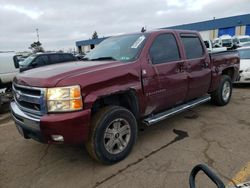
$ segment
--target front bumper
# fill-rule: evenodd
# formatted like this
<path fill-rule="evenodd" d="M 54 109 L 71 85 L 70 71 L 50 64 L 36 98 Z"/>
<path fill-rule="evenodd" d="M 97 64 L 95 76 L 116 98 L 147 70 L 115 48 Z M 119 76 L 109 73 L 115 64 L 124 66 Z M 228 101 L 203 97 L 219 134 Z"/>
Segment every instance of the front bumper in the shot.
<path fill-rule="evenodd" d="M 41 118 L 36 118 L 32 117 L 21 110 L 13 100 L 11 103 L 11 108 L 12 116 L 19 132 L 24 138 L 33 138 L 33 139 L 43 143 L 58 144 L 81 144 L 87 141 L 89 133 L 90 110 L 82 110 L 82 111 L 57 114 L 49 114 L 39 117 Z M 52 138 L 52 135 L 59 135 L 63 136 L 64 140 L 63 142 L 54 141 Z"/>
<path fill-rule="evenodd" d="M 241 72 L 235 82 L 236 83 L 250 83 L 250 72 Z"/>

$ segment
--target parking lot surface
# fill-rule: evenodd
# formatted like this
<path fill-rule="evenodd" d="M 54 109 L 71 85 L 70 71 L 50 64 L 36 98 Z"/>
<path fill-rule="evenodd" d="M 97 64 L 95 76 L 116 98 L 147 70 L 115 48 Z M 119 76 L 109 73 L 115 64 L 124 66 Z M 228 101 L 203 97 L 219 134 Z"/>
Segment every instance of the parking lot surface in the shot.
<path fill-rule="evenodd" d="M 26 140 L 21 137 L 17 131 L 9 113 L 0 114 L 0 187 L 54 187 L 131 187 L 159 187 L 184 188 L 188 187 L 188 179 L 191 169 L 197 164 L 202 163 L 206 164 L 214 170 L 222 179 L 227 185 L 232 181 L 250 181 L 250 175 L 249 163 L 250 157 L 250 86 L 235 88 L 233 94 L 231 102 L 227 106 L 221 107 L 214 106 L 209 103 L 202 105 L 157 124 L 151 127 L 140 129 L 137 142 L 131 154 L 123 161 L 117 164 L 110 166 L 100 164 L 90 159 L 83 146 L 45 145 L 32 140 Z M 208 188 L 215 186 L 204 176 L 200 173 L 197 180 L 199 186 Z"/>

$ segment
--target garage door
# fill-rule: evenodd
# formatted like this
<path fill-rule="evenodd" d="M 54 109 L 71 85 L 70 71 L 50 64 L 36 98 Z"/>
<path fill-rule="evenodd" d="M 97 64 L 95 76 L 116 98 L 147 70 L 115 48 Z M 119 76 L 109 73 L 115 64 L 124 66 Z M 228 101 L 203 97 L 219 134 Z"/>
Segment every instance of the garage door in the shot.
<path fill-rule="evenodd" d="M 250 35 L 250 25 L 247 25 L 246 28 L 246 35 Z"/>
<path fill-rule="evenodd" d="M 227 28 L 220 28 L 219 31 L 218 35 L 220 36 L 224 35 L 228 35 L 233 36 L 235 35 L 235 27 L 231 27 Z"/>

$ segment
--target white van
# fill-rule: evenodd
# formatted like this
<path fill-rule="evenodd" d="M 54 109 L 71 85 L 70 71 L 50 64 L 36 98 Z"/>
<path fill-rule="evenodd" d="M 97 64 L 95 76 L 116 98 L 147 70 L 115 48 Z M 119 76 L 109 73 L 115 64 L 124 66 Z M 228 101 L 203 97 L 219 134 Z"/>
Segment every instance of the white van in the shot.
<path fill-rule="evenodd" d="M 233 39 L 230 35 L 222 35 L 221 37 L 217 38 L 216 37 L 213 41 L 213 47 L 226 47 L 228 49 L 233 49 L 234 46 Z"/>
<path fill-rule="evenodd" d="M 212 42 L 211 40 L 204 40 L 205 46 L 206 46 L 209 53 L 221 52 L 222 51 L 227 51 L 227 48 L 225 47 L 213 47 Z"/>
<path fill-rule="evenodd" d="M 0 52 L 0 88 L 3 88 L 5 84 L 11 83 L 16 74 L 19 72 L 19 68 L 15 68 L 19 66 L 16 65 L 15 67 L 15 64 L 14 59 L 18 57 L 14 56 L 17 55 L 13 52 Z"/>
<path fill-rule="evenodd" d="M 4 99 L 6 95 L 2 92 L 6 92 L 11 90 L 12 81 L 15 76 L 19 71 L 18 58 L 14 52 L 0 52 L 0 108 L 4 100 L 2 99 Z"/>
<path fill-rule="evenodd" d="M 250 43 L 250 36 L 248 35 L 237 35 L 239 36 L 234 36 L 233 39 L 234 45 L 237 47 L 242 47 L 244 44 L 249 43 Z"/>

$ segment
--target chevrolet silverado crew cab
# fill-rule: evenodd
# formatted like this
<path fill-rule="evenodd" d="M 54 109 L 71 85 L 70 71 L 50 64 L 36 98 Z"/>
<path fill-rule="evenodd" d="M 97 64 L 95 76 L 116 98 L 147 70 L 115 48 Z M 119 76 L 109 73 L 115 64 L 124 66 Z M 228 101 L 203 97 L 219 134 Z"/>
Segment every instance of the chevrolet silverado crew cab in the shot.
<path fill-rule="evenodd" d="M 162 120 L 187 109 L 210 100 L 217 105 L 226 105 L 230 100 L 232 92 L 232 83 L 238 75 L 239 67 L 239 58 L 237 52 L 223 52 L 208 54 L 205 45 L 197 32 L 176 30 L 159 30 L 149 32 L 129 34 L 112 37 L 105 40 L 85 56 L 85 61 L 78 61 L 70 63 L 51 65 L 26 71 L 16 76 L 13 83 L 14 100 L 11 104 L 12 115 L 18 130 L 24 138 L 32 138 L 43 143 L 54 144 L 85 144 L 90 155 L 98 161 L 110 164 L 120 161 L 128 155 L 136 141 L 138 127 L 141 123 L 152 125 Z"/>

